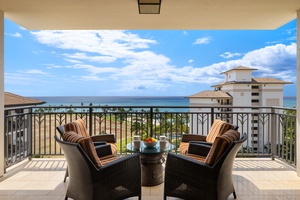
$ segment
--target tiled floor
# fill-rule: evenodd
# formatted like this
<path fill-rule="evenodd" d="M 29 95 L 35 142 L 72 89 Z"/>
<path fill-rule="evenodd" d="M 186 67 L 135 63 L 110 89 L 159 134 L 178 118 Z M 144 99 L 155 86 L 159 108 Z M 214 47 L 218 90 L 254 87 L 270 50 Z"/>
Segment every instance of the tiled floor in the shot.
<path fill-rule="evenodd" d="M 269 158 L 236 158 L 233 177 L 237 195 L 239 200 L 287 200 L 285 199 L 293 200 L 300 199 L 300 177 L 297 176 L 294 168 L 278 160 L 273 161 Z M 66 163 L 64 159 L 52 159 L 34 159 L 31 161 L 25 161 L 7 170 L 7 173 L 0 180 L 0 200 L 63 200 L 68 183 L 68 181 L 65 183 L 62 181 L 65 173 Z M 142 200 L 161 200 L 163 193 L 163 184 L 153 187 L 142 187 Z M 233 199 L 232 195 L 227 199 Z M 172 200 L 176 198 L 168 198 Z M 136 198 L 131 198 L 135 200 Z"/>

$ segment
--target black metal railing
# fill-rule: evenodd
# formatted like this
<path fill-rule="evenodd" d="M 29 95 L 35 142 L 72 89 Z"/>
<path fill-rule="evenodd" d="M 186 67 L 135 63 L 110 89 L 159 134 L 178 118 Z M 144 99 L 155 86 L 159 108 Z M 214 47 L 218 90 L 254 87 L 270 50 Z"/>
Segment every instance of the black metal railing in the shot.
<path fill-rule="evenodd" d="M 296 109 L 273 107 L 234 107 L 230 106 L 210 107 L 182 107 L 174 106 L 170 107 L 132 106 L 128 107 L 118 106 L 54 106 L 50 107 L 42 106 L 37 107 L 26 107 L 11 109 L 5 109 L 6 114 L 5 119 L 5 158 L 7 167 L 29 156 L 34 156 L 39 157 L 46 156 L 63 155 L 54 138 L 57 126 L 82 118 L 86 121 L 87 128 L 91 135 L 104 134 L 115 134 L 119 154 L 127 154 L 125 147 L 127 143 L 131 142 L 134 135 L 139 135 L 143 138 L 151 136 L 157 138 L 161 135 L 166 135 L 168 140 L 178 147 L 181 140 L 182 134 L 191 133 L 205 135 L 209 132 L 210 127 L 214 120 L 218 118 L 239 126 L 239 133 L 248 132 L 248 139 L 239 153 L 239 156 L 267 156 L 280 158 L 293 165 L 296 165 L 295 155 L 296 147 Z M 178 152 L 177 148 L 173 151 Z"/>

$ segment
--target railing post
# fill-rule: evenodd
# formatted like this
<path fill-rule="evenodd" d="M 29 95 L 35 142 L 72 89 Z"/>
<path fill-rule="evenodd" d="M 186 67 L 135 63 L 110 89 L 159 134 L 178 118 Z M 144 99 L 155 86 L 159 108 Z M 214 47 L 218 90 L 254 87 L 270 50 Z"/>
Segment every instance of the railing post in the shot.
<path fill-rule="evenodd" d="M 211 111 L 211 124 L 209 125 L 212 125 L 214 121 L 214 108 L 212 106 Z"/>
<path fill-rule="evenodd" d="M 276 123 L 277 125 L 276 120 L 275 109 L 273 108 L 271 108 L 271 135 L 270 133 L 271 141 L 271 157 L 273 161 L 275 159 L 276 149 Z"/>
<path fill-rule="evenodd" d="M 92 117 L 93 109 L 91 105 L 89 107 L 89 133 L 91 137 L 92 135 L 92 127 L 93 129 L 92 124 Z"/>
<path fill-rule="evenodd" d="M 33 134 L 32 124 L 33 118 L 32 120 L 33 116 L 32 113 L 33 109 L 31 108 L 30 108 L 28 116 L 27 115 L 28 120 L 27 123 L 28 121 L 27 128 L 27 135 L 28 133 L 27 137 L 29 138 L 27 138 L 29 145 L 27 146 L 28 150 L 26 151 L 28 151 L 28 155 L 30 162 L 32 159 L 32 144 L 33 136 L 32 132 Z"/>
<path fill-rule="evenodd" d="M 153 137 L 153 107 L 150 107 L 150 137 Z"/>

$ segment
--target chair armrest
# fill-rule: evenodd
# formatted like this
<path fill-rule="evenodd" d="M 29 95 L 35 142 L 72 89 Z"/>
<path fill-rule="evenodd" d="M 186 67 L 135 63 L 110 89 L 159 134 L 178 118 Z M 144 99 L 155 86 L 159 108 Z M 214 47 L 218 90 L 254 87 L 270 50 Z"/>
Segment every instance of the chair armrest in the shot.
<path fill-rule="evenodd" d="M 115 135 L 113 134 L 104 134 L 102 135 L 97 135 L 91 136 L 91 137 L 94 143 L 95 142 L 102 141 L 111 142 L 115 142 Z"/>
<path fill-rule="evenodd" d="M 233 129 L 237 131 L 239 127 L 238 125 L 233 125 Z"/>
<path fill-rule="evenodd" d="M 112 153 L 111 146 L 108 144 L 104 144 L 106 145 L 99 145 L 95 146 L 95 149 L 97 153 L 98 157 L 102 157 L 104 156 L 111 155 Z"/>
<path fill-rule="evenodd" d="M 189 182 L 193 182 L 197 180 L 196 182 L 201 183 L 201 180 L 206 180 L 202 182 L 207 182 L 207 180 L 211 180 L 213 179 L 215 175 L 211 175 L 216 171 L 213 167 L 206 164 L 202 162 L 200 162 L 194 159 L 187 157 L 183 155 L 172 153 L 168 153 L 166 161 L 165 174 L 165 178 L 167 182 L 167 179 L 172 182 L 172 180 L 176 180 L 175 182 L 178 180 L 183 179 Z M 192 171 L 198 173 L 187 173 L 187 171 Z M 181 177 L 177 179 L 176 177 Z"/>
<path fill-rule="evenodd" d="M 92 177 L 95 182 L 97 188 L 97 193 L 101 194 L 103 199 L 109 199 L 113 198 L 108 194 L 110 193 L 98 191 L 107 188 L 115 188 L 119 185 L 131 192 L 137 194 L 141 194 L 141 171 L 140 158 L 138 153 L 134 154 L 128 155 L 121 157 L 116 160 L 112 161 L 101 167 L 97 171 Z"/>
<path fill-rule="evenodd" d="M 207 145 L 204 143 L 197 143 L 191 142 L 189 143 L 188 154 L 194 154 L 206 157 L 208 154 L 211 148 L 211 145 Z"/>
<path fill-rule="evenodd" d="M 191 200 L 193 195 L 205 196 L 208 194 L 201 195 L 198 191 L 207 191 L 207 193 L 211 193 L 215 194 L 218 188 L 216 184 L 219 173 L 218 174 L 217 169 L 198 161 L 180 154 L 168 153 L 167 158 L 165 172 L 164 193 L 168 196 L 178 192 L 178 194 L 185 190 L 192 190 L 188 192 L 192 195 L 189 196 Z M 204 198 L 207 199 L 214 199 L 212 198 Z"/>
<path fill-rule="evenodd" d="M 182 140 L 181 140 L 182 142 L 197 141 L 206 141 L 206 136 L 193 134 L 183 134 L 182 136 Z"/>
<path fill-rule="evenodd" d="M 106 145 L 107 144 L 106 141 L 98 141 L 100 142 L 96 141 L 98 142 L 93 142 L 93 143 L 95 147 L 101 145 Z"/>
<path fill-rule="evenodd" d="M 201 144 L 209 146 L 212 146 L 213 143 L 209 142 L 201 141 L 190 141 L 189 143 L 197 144 Z"/>

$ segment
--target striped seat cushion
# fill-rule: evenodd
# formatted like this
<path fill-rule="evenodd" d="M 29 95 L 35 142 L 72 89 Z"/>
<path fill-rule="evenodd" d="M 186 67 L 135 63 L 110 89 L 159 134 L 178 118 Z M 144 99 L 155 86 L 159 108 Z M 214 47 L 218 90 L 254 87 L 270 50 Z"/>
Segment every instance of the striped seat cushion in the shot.
<path fill-rule="evenodd" d="M 106 156 L 100 157 L 100 158 L 102 165 L 104 165 L 108 163 L 117 159 L 118 157 L 115 155 L 108 155 Z"/>
<path fill-rule="evenodd" d="M 117 147 L 116 143 L 109 143 L 111 142 L 108 143 L 111 147 L 112 154 L 115 154 L 113 155 L 117 154 Z"/>
<path fill-rule="evenodd" d="M 217 137 L 216 137 L 215 141 L 212 145 L 211 149 L 208 154 L 204 162 L 205 163 L 211 166 L 213 166 L 218 160 L 226 150 L 233 141 L 239 140 L 240 136 L 240 133 L 235 130 L 231 129 L 233 130 L 229 130 L 222 135 Z"/>
<path fill-rule="evenodd" d="M 206 158 L 206 157 L 195 154 L 186 154 L 185 156 L 196 160 L 202 162 L 204 162 Z"/>
<path fill-rule="evenodd" d="M 69 142 L 76 143 L 80 144 L 80 145 L 87 155 L 97 167 L 101 167 L 103 165 L 101 161 L 97 155 L 93 142 L 91 138 L 87 138 L 80 135 L 79 135 L 73 131 L 70 131 L 63 134 L 63 140 Z"/>
<path fill-rule="evenodd" d="M 179 146 L 180 153 L 183 155 L 187 154 L 189 146 L 189 142 L 181 142 Z"/>

